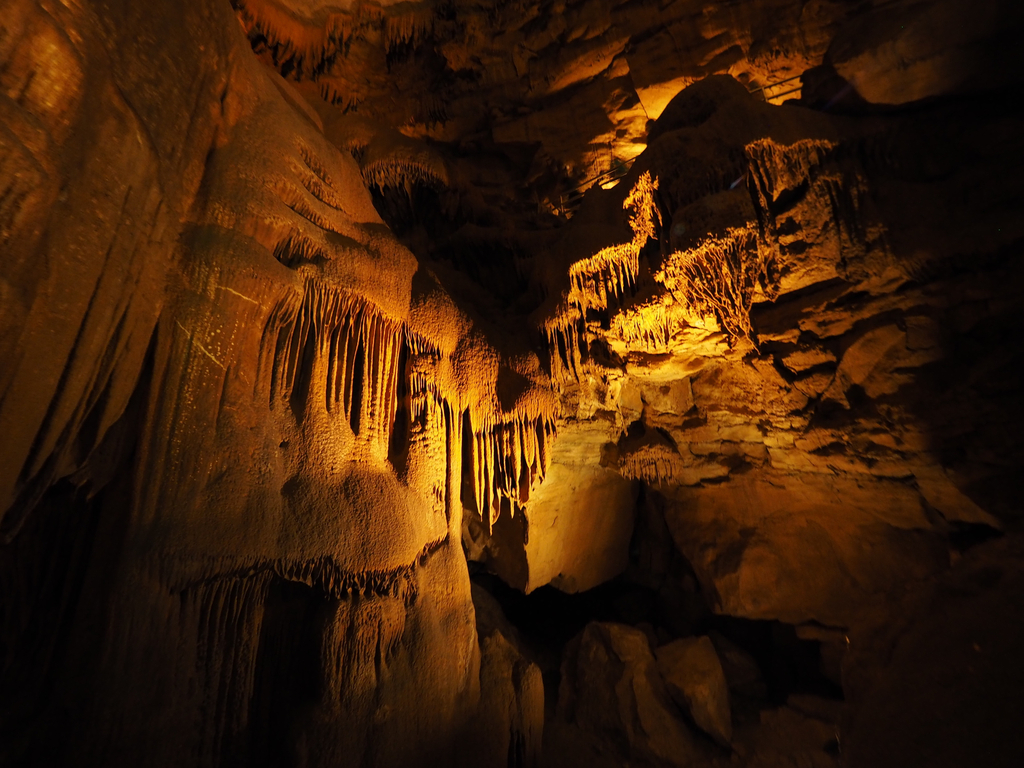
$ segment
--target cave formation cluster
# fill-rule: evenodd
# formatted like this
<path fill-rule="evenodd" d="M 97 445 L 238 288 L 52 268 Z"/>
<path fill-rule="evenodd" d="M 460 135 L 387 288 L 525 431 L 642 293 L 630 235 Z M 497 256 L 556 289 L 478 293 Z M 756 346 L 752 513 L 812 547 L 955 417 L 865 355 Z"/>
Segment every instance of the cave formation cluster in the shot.
<path fill-rule="evenodd" d="M 1024 228 L 1024 6 L 1004 0 L 0 0 L 0 766 L 507 767 L 1006 767 L 1024 762 Z"/>

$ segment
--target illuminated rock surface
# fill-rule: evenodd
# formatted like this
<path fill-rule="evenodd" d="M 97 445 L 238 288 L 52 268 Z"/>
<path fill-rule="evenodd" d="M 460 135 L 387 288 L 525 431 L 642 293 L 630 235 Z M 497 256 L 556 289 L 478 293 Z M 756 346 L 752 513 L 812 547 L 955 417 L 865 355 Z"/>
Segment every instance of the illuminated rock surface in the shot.
<path fill-rule="evenodd" d="M 574 0 L 74 2 L 7 0 L 0 11 L 0 765 L 218 766 L 855 765 L 1020 764 L 1022 551 L 1024 239 L 1021 8 L 1009 0 L 864 2 Z M 703 716 L 683 681 L 711 678 L 670 651 L 695 644 L 719 665 Z"/>

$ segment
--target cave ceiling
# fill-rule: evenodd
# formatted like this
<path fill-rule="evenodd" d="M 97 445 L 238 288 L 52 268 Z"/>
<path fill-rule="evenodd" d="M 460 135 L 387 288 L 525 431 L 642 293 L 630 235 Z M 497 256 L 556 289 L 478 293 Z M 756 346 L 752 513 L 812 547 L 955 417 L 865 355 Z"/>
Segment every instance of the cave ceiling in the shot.
<path fill-rule="evenodd" d="M 1021 696 L 1022 574 L 1024 219 L 1017 181 L 1024 167 L 1022 8 L 999 0 L 429 0 L 205 0 L 194 2 L 3 0 L 0 20 L 0 765 L 671 766 L 901 765 L 1011 765 L 1024 749 L 995 707 Z M 935 726 L 944 717 L 974 724 L 973 736 Z"/>

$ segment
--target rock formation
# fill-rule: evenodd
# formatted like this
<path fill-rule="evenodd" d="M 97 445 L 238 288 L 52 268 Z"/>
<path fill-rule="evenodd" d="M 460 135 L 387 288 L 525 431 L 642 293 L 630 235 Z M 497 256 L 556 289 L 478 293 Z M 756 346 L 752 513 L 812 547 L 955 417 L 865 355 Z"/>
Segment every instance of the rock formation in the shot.
<path fill-rule="evenodd" d="M 649 2 L 645 0 L 202 0 L 194 3 L 4 0 L 0 19 L 0 765 L 264 766 L 811 765 L 1016 765 L 1024 751 L 1014 718 L 1024 681 L 1021 660 L 1022 331 L 1024 218 L 1016 181 L 1024 165 L 1022 10 L 1008 0 Z"/>

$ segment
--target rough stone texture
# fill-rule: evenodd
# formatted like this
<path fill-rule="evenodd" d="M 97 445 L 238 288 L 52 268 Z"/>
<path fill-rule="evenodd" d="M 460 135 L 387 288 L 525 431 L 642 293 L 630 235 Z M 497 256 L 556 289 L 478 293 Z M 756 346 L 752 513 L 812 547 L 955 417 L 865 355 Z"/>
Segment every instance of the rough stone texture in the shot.
<path fill-rule="evenodd" d="M 773 102 L 800 95 L 801 82 L 789 79 L 821 66 L 840 72 L 870 102 L 890 104 L 975 88 L 994 72 L 1004 73 L 1002 82 L 1017 82 L 1012 66 L 1020 61 L 1007 30 L 1021 20 L 1013 3 L 986 2 L 978 9 L 966 2 L 878 1 L 857 5 L 829 0 L 799 4 L 778 0 L 718 3 L 690 0 L 655 3 L 638 0 L 513 0 L 495 8 L 475 0 L 449 2 L 300 4 L 279 0 L 235 0 L 245 28 L 261 57 L 293 79 L 311 102 L 328 102 L 416 136 L 453 143 L 533 146 L 524 168 L 552 207 L 559 207 L 559 189 L 551 176 L 565 166 L 580 180 L 608 170 L 618 160 L 630 160 L 645 149 L 648 120 L 656 120 L 677 92 L 708 75 L 728 73 Z M 984 46 L 995 36 L 1001 44 Z"/>
<path fill-rule="evenodd" d="M 437 765 L 455 761 L 480 699 L 480 654 L 461 539 L 462 415 L 480 441 L 493 438 L 536 390 L 524 376 L 507 411 L 497 394 L 500 360 L 437 286 L 380 220 L 356 162 L 324 139 L 318 118 L 280 77 L 255 59 L 227 2 L 153 6 L 5 4 L 0 41 L 3 65 L 3 370 L 0 388 L 3 632 L 1 761 L 5 764 L 164 765 Z M 488 655 L 487 679 L 500 675 L 500 649 Z M 522 716 L 516 732 L 531 733 L 537 722 Z M 533 449 L 544 429 L 521 440 Z"/>
<path fill-rule="evenodd" d="M 844 748 L 851 766 L 954 766 L 977 763 L 999 767 L 1015 765 L 1024 750 L 1024 738 L 1016 725 L 1024 684 L 1024 668 L 1019 651 L 1024 635 L 1018 616 L 1024 597 L 1021 542 L 1019 538 L 987 543 L 966 554 L 958 564 L 934 583 L 916 584 L 881 599 L 869 608 L 850 639 L 851 652 L 844 665 L 844 682 L 850 701 L 843 726 Z"/>
<path fill-rule="evenodd" d="M 983 342 L 970 353 L 956 338 L 971 326 L 955 326 L 967 307 L 1001 281 L 1006 302 L 1020 277 L 1011 254 L 1022 232 L 1009 214 L 1015 192 L 986 189 L 986 210 L 1001 210 L 1000 227 L 979 226 L 976 239 L 956 233 L 954 221 L 932 220 L 930 232 L 914 224 L 909 183 L 924 209 L 973 186 L 976 170 L 956 165 L 939 176 L 927 175 L 929 138 L 913 149 L 896 137 L 931 125 L 921 117 L 862 121 L 757 104 L 729 82 L 709 80 L 682 92 L 661 121 L 672 120 L 637 163 L 623 187 L 649 169 L 657 174 L 661 232 L 673 232 L 674 254 L 661 243 L 661 270 L 638 268 L 634 289 L 606 284 L 619 303 L 606 300 L 608 320 L 577 329 L 618 353 L 629 379 L 619 392 L 646 391 L 653 405 L 632 396 L 620 398 L 624 434 L 617 446 L 621 472 L 656 486 L 670 502 L 665 514 L 676 544 L 691 562 L 717 610 L 735 616 L 848 626 L 859 604 L 896 583 L 925 578 L 949 565 L 945 535 L 967 524 L 998 529 L 1017 514 L 998 501 L 986 508 L 984 487 L 1020 458 L 1020 444 L 994 425 L 1019 409 L 1007 400 L 960 399 L 939 382 L 963 365 L 1013 366 L 997 342 Z M 682 293 L 684 270 L 745 251 L 768 263 L 768 271 L 733 298 Z M 591 196 L 569 228 L 586 227 L 626 195 L 617 189 Z M 707 202 L 697 220 L 693 200 L 717 200 L 730 178 L 747 179 L 748 207 Z M 947 236 L 993 267 L 967 278 Z M 568 397 L 589 386 L 608 365 L 595 358 L 583 364 L 585 375 L 564 385 Z M 588 299 L 571 289 L 549 311 L 566 322 Z M 679 389 L 681 413 L 672 413 L 650 396 L 653 386 Z M 997 429 L 1004 459 L 986 462 L 980 434 Z M 1012 315 L 997 302 L 988 322 L 1016 328 Z M 967 113 L 942 106 L 935 119 L 966 121 Z M 983 133 L 1008 120 L 995 111 Z M 874 146 L 888 146 L 886 159 L 869 158 Z M 972 447 L 956 447 L 967 432 Z"/>
<path fill-rule="evenodd" d="M 481 634 L 481 662 L 480 683 L 482 690 L 487 691 L 477 712 L 472 734 L 468 735 L 463 746 L 467 765 L 476 760 L 485 765 L 512 765 L 532 768 L 539 764 L 544 727 L 544 688 L 539 667 L 526 660 L 498 629 L 487 635 Z"/>
<path fill-rule="evenodd" d="M 851 610 L 868 596 L 886 590 L 891 584 L 922 578 L 948 563 L 947 550 L 928 535 L 932 528 L 924 512 L 919 495 L 902 483 L 883 480 L 836 481 L 829 476 L 750 472 L 724 485 L 698 489 L 681 489 L 673 495 L 667 518 L 675 541 L 690 560 L 721 613 L 756 618 L 777 618 L 794 624 L 812 620 L 835 626 L 848 626 Z"/>
<path fill-rule="evenodd" d="M 732 739 L 732 725 L 727 682 L 714 646 L 707 636 L 696 638 L 681 638 L 656 649 L 657 666 L 673 699 L 690 714 L 697 726 L 723 746 L 728 746 Z"/>
<path fill-rule="evenodd" d="M 1019 55 L 1012 50 L 1010 31 L 1020 17 L 1010 3 L 989 2 L 973 5 L 951 2 L 906 2 L 879 11 L 870 28 L 860 19 L 841 26 L 829 48 L 828 57 L 837 71 L 868 101 L 878 104 L 899 104 L 916 101 L 939 94 L 947 94 L 1000 85 L 1016 76 L 1011 71 L 1020 63 Z"/>
<path fill-rule="evenodd" d="M 747 653 L 719 633 L 713 631 L 708 635 L 714 646 L 725 676 L 729 690 L 735 694 L 757 699 L 764 699 L 767 695 L 767 688 L 761 672 L 755 660 Z"/>
<path fill-rule="evenodd" d="M 617 752 L 621 759 L 643 765 L 688 765 L 694 759 L 695 749 L 692 737 L 676 711 L 659 673 L 646 636 L 642 631 L 624 625 L 609 623 L 592 623 L 568 646 L 562 667 L 562 682 L 559 692 L 558 715 L 561 720 L 587 733 L 598 743 L 607 743 L 606 749 Z"/>
<path fill-rule="evenodd" d="M 134 3 L 8 0 L 0 14 L 0 726 L 2 765 L 504 765 L 536 759 L 538 677 L 503 634 L 477 630 L 464 551 L 525 591 L 547 584 L 583 591 L 628 569 L 636 500 L 659 499 L 661 550 L 639 535 L 636 546 L 661 560 L 649 587 L 680 614 L 655 630 L 593 625 L 567 657 L 567 677 L 601 697 L 567 700 L 549 733 L 590 765 L 724 758 L 699 755 L 653 674 L 647 635 L 692 633 L 708 612 L 796 624 L 797 637 L 819 645 L 823 673 L 847 693 L 851 761 L 1018 759 L 1016 670 L 1024 419 L 1021 376 L 1024 119 L 1020 108 L 1022 4 L 1014 2 L 709 2 L 620 0 L 376 3 L 257 0 Z M 736 724 L 737 762 L 827 764 L 835 731 L 804 698 Z M 729 683 L 754 691 L 758 677 L 729 654 L 716 638 Z M 929 696 L 933 671 L 948 670 L 952 697 Z M 577 184 L 607 169 L 617 175 L 576 198 Z"/>
<path fill-rule="evenodd" d="M 552 443 L 550 465 L 545 477 L 525 504 L 519 520 L 499 520 L 490 536 L 473 517 L 464 523 L 468 531 L 469 551 L 470 558 L 487 564 L 508 583 L 526 592 L 548 584 L 567 592 L 586 591 L 620 574 L 627 565 L 629 543 L 635 517 L 636 483 L 602 465 L 602 456 L 609 444 L 609 426 L 599 418 L 564 425 Z"/>

